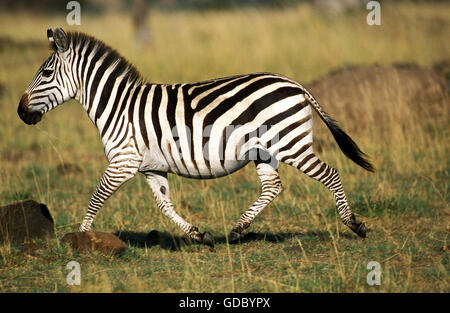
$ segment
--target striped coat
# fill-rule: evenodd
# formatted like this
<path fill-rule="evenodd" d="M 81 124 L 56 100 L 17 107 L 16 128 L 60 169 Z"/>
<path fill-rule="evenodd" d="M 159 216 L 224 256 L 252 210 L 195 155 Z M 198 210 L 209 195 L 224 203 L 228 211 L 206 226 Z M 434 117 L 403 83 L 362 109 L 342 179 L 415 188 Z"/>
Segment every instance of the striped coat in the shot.
<path fill-rule="evenodd" d="M 327 186 L 334 196 L 339 214 L 344 224 L 361 236 L 365 236 L 365 223 L 358 223 L 348 205 L 338 172 L 319 159 L 313 152 L 312 110 L 315 110 L 328 127 L 343 152 L 356 163 L 369 171 L 374 171 L 372 166 L 355 143 L 322 108 L 309 92 L 297 82 L 277 74 L 269 73 L 256 73 L 216 79 L 201 82 L 171 85 L 147 83 L 133 66 L 115 51 L 97 39 L 82 33 L 66 33 L 57 27 L 54 33 L 50 28 L 47 33 L 53 52 L 40 68 L 22 97 L 17 112 L 26 124 L 38 123 L 42 116 L 55 107 L 73 98 L 80 102 L 100 134 L 109 165 L 91 199 L 86 216 L 80 227 L 80 231 L 89 231 L 95 216 L 106 200 L 124 183 L 139 173 L 144 174 L 153 193 L 158 207 L 182 229 L 189 237 L 212 246 L 215 241 L 210 233 L 202 233 L 176 213 L 170 200 L 167 172 L 190 178 L 206 179 L 224 176 L 238 170 L 250 162 L 255 163 L 262 188 L 260 196 L 250 208 L 242 214 L 228 237 L 231 242 L 239 240 L 252 221 L 282 190 L 278 169 L 279 161 L 292 166 Z"/>

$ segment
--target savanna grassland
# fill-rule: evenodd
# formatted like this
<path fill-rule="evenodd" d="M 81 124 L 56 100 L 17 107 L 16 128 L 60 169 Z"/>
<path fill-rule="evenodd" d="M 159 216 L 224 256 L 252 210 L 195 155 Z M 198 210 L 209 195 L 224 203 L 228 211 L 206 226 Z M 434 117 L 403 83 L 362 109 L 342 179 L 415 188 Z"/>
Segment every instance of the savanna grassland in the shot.
<path fill-rule="evenodd" d="M 412 106 L 398 90 L 403 82 L 370 92 L 390 92 L 393 96 L 381 105 L 382 116 L 377 116 L 369 95 L 357 104 L 362 116 L 348 114 L 333 103 L 321 104 L 330 113 L 370 157 L 378 171 L 369 174 L 344 157 L 325 128 L 319 128 L 314 135 L 321 140 L 320 158 L 339 170 L 350 205 L 358 218 L 366 222 L 369 231 L 366 239 L 359 238 L 340 222 L 332 196 L 324 186 L 292 168 L 281 164 L 280 173 L 285 191 L 255 219 L 244 242 L 228 246 L 225 237 L 237 219 L 255 200 L 260 187 L 253 164 L 225 178 L 203 181 L 170 176 L 172 200 L 181 216 L 216 237 L 215 252 L 205 246 L 186 243 L 180 230 L 158 210 L 143 176 L 138 176 L 110 198 L 95 220 L 93 230 L 117 233 L 130 241 L 127 250 L 118 258 L 97 253 L 79 253 L 60 243 L 63 234 L 77 230 L 85 214 L 90 197 L 107 165 L 99 135 L 79 104 L 73 100 L 49 113 L 36 126 L 26 126 L 15 113 L 21 95 L 48 54 L 46 31 L 47 26 L 84 31 L 103 40 L 129 59 L 149 81 L 166 83 L 195 81 L 241 73 L 265 71 L 281 73 L 305 85 L 344 65 L 412 63 L 425 68 L 450 57 L 450 4 L 402 4 L 382 6 L 382 26 L 367 26 L 365 11 L 331 17 L 320 14 L 307 5 L 275 10 L 243 10 L 192 12 L 152 11 L 149 20 L 154 36 L 152 46 L 138 49 L 134 43 L 131 19 L 122 13 L 99 16 L 82 15 L 82 26 L 67 27 L 63 14 L 50 16 L 0 12 L 0 206 L 30 198 L 46 203 L 55 221 L 55 238 L 37 243 L 39 248 L 31 252 L 12 244 L 0 245 L 0 292 L 449 292 L 449 145 L 448 94 L 437 100 L 440 114 L 427 114 L 428 104 L 419 99 Z M 68 286 L 66 264 L 73 259 L 81 263 L 82 281 L 81 286 Z M 370 260 L 381 264 L 381 286 L 369 286 L 366 280 Z M 151 230 L 159 231 L 159 238 L 146 237 Z"/>

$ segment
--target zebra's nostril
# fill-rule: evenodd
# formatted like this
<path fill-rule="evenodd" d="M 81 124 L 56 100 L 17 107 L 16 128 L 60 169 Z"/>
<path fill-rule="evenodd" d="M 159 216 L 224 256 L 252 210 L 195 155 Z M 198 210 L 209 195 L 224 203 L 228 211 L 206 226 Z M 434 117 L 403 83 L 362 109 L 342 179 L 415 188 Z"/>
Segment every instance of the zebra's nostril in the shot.
<path fill-rule="evenodd" d="M 20 103 L 17 110 L 17 112 L 20 118 L 21 116 L 22 120 L 23 118 L 26 114 L 27 113 L 23 106 Z"/>
<path fill-rule="evenodd" d="M 42 113 L 38 112 L 32 112 L 28 111 L 29 100 L 28 96 L 29 95 L 25 93 L 22 97 L 18 106 L 17 112 L 22 121 L 29 125 L 38 123 L 41 119 L 42 117 Z"/>

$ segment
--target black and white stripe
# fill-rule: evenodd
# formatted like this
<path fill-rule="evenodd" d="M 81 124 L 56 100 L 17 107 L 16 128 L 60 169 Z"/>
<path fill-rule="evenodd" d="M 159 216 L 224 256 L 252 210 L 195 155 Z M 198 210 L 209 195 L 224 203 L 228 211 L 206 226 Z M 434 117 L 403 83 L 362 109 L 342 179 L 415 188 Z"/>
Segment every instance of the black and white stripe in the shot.
<path fill-rule="evenodd" d="M 365 235 L 364 223 L 356 223 L 354 216 L 350 210 L 337 171 L 318 159 L 313 151 L 312 108 L 316 111 L 329 128 L 344 153 L 358 164 L 370 171 L 374 170 L 357 146 L 322 109 L 315 99 L 298 83 L 280 75 L 269 73 L 258 73 L 228 77 L 195 83 L 169 85 L 145 83 L 135 68 L 116 52 L 97 39 L 81 33 L 66 33 L 58 27 L 54 32 L 48 29 L 48 37 L 54 52 L 41 67 L 22 98 L 18 110 L 19 116 L 28 124 L 36 124 L 43 114 L 73 97 L 79 101 L 100 133 L 109 165 L 91 199 L 85 219 L 80 227 L 80 231 L 89 231 L 94 218 L 108 197 L 124 183 L 140 172 L 144 174 L 154 194 L 158 207 L 193 239 L 213 245 L 212 235 L 200 233 L 196 227 L 188 223 L 176 213 L 170 200 L 167 172 L 186 177 L 204 179 L 225 176 L 241 168 L 251 161 L 255 162 L 258 175 L 261 181 L 262 191 L 258 199 L 239 219 L 231 233 L 230 240 L 237 240 L 252 221 L 282 190 L 277 168 L 280 161 L 296 168 L 327 186 L 334 196 L 342 222 L 361 236 Z"/>

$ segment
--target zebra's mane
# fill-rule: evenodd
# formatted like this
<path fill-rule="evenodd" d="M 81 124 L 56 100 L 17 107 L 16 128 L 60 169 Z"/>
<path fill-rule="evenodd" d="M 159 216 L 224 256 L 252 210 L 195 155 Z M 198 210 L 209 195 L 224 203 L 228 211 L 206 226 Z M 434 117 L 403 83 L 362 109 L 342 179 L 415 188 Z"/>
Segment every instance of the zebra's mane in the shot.
<path fill-rule="evenodd" d="M 117 51 L 106 44 L 102 41 L 94 37 L 84 33 L 75 31 L 67 32 L 67 36 L 69 41 L 75 49 L 79 47 L 78 53 L 83 50 L 87 44 L 87 51 L 94 49 L 96 49 L 98 54 L 102 55 L 107 54 L 104 61 L 108 63 L 113 64 L 117 62 L 116 67 L 117 72 L 118 76 L 123 74 L 127 75 L 130 82 L 140 83 L 144 83 L 146 81 L 144 79 L 137 69 L 125 58 L 121 55 Z M 53 44 L 49 47 L 54 51 L 56 51 L 56 45 Z"/>

